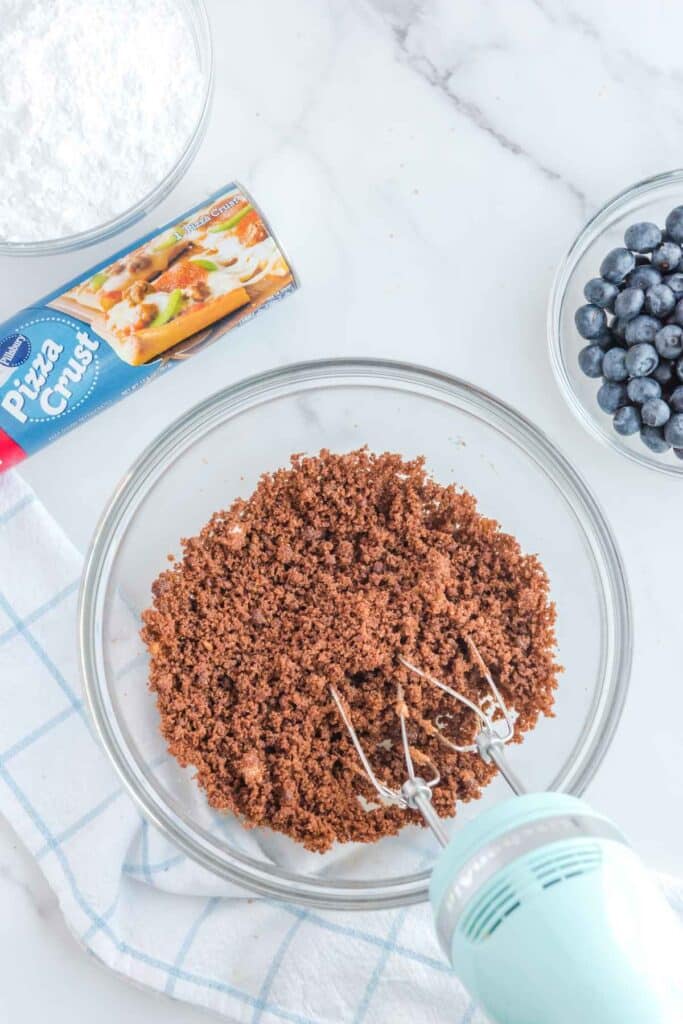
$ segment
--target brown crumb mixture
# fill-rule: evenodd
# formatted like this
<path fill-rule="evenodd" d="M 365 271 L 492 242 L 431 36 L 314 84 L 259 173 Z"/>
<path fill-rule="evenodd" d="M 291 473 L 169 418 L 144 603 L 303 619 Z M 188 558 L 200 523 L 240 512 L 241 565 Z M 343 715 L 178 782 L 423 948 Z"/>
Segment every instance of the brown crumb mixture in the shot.
<path fill-rule="evenodd" d="M 325 851 L 336 841 L 374 841 L 419 818 L 394 807 L 379 806 L 375 791 L 363 776 L 355 752 L 328 690 L 333 683 L 344 699 L 379 778 L 395 786 L 405 779 L 396 706 L 398 682 L 403 686 L 416 762 L 437 766 L 443 780 L 434 790 L 434 804 L 441 817 L 454 815 L 456 801 L 475 799 L 495 773 L 477 754 L 455 754 L 440 741 L 436 723 L 452 741 L 469 743 L 477 732 L 472 713 L 401 666 L 399 654 L 478 702 L 488 691 L 466 640 L 473 640 L 509 704 L 518 714 L 517 737 L 534 726 L 540 713 L 551 715 L 558 668 L 554 659 L 554 606 L 549 602 L 547 577 L 537 557 L 522 554 L 518 542 L 478 513 L 473 496 L 429 479 L 422 458 L 409 462 L 394 454 L 375 455 L 364 449 L 344 455 L 293 456 L 290 467 L 263 476 L 251 497 L 215 514 L 198 536 L 183 541 L 183 559 L 160 575 L 153 585 L 153 607 L 144 612 L 142 636 L 151 654 L 150 687 L 156 693 L 163 735 L 181 766 L 192 764 L 213 808 L 235 812 L 249 826 L 270 826 L 313 850 Z"/>

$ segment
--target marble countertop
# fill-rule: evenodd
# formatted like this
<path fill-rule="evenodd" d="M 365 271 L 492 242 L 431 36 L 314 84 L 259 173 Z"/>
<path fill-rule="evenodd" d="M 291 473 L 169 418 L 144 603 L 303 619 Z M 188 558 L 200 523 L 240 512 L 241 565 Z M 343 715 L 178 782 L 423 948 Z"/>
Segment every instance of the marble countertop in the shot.
<path fill-rule="evenodd" d="M 105 500 L 135 455 L 166 423 L 216 388 L 272 366 L 307 358 L 362 354 L 416 361 L 477 382 L 519 408 L 543 428 L 580 469 L 606 510 L 625 557 L 633 593 L 637 635 L 630 699 L 618 735 L 587 796 L 595 806 L 615 817 L 653 867 L 683 874 L 682 830 L 676 811 L 683 785 L 679 729 L 683 708 L 680 680 L 680 487 L 601 448 L 574 420 L 557 391 L 546 354 L 545 309 L 554 268 L 583 222 L 610 195 L 646 175 L 673 168 L 680 159 L 683 88 L 679 43 L 683 12 L 667 1 L 600 0 L 352 0 L 257 0 L 239 7 L 224 0 L 207 0 L 216 40 L 217 80 L 212 120 L 200 153 L 184 181 L 148 221 L 151 228 L 235 177 L 247 184 L 266 209 L 302 279 L 302 291 L 173 374 L 128 399 L 29 461 L 22 472 L 77 544 L 84 549 Z M 0 827 L 0 1009 L 4 1020 L 38 1021 L 49 1007 L 52 1024 L 86 1019 L 96 1008 L 99 1022 L 198 1022 L 207 1016 L 130 987 L 87 958 L 66 931 L 53 896 L 5 824 Z M 106 255 L 106 245 L 86 253 L 20 262 L 2 259 L 1 318 Z"/>

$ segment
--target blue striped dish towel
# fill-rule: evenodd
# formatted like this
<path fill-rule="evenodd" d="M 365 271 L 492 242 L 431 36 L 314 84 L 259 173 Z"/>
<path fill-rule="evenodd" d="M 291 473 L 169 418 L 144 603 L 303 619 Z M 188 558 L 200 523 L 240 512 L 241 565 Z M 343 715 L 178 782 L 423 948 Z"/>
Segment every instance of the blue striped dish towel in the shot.
<path fill-rule="evenodd" d="M 419 1020 L 420 1024 L 486 1024 L 442 959 L 434 938 L 427 906 L 380 913 L 319 913 L 255 898 L 194 865 L 140 816 L 94 738 L 83 699 L 78 663 L 75 616 L 82 558 L 19 477 L 12 472 L 0 477 L 0 676 L 3 710 L 0 720 L 0 808 L 40 866 L 56 894 L 69 927 L 88 952 L 119 973 L 178 999 L 209 1008 L 240 1024 L 398 1024 Z M 671 888 L 671 896 L 683 907 L 683 890 Z"/>

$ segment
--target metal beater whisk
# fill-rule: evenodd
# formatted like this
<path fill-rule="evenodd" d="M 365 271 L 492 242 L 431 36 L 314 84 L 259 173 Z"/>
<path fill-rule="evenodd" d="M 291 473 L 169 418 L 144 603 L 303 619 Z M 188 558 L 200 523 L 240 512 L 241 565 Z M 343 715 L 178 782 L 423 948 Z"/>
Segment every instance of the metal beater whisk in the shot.
<path fill-rule="evenodd" d="M 480 730 L 472 744 L 458 745 L 444 735 L 438 719 L 434 725 L 432 734 L 453 751 L 461 753 L 477 752 L 488 763 L 494 762 L 516 795 L 525 793 L 525 788 L 508 765 L 504 753 L 504 746 L 514 737 L 514 713 L 509 710 L 474 642 L 468 638 L 467 644 L 490 690 L 479 705 L 443 682 L 401 657 L 400 661 L 407 669 L 461 703 L 475 714 L 480 724 Z M 448 838 L 432 805 L 432 791 L 440 781 L 440 774 L 433 765 L 434 775 L 428 781 L 416 773 L 413 755 L 408 737 L 408 709 L 404 699 L 403 689 L 400 682 L 397 687 L 397 712 L 399 717 L 403 750 L 408 777 L 399 789 L 388 786 L 377 777 L 355 729 L 349 713 L 335 687 L 331 686 L 330 691 L 358 755 L 366 776 L 382 800 L 397 807 L 418 811 L 441 845 L 446 847 Z"/>

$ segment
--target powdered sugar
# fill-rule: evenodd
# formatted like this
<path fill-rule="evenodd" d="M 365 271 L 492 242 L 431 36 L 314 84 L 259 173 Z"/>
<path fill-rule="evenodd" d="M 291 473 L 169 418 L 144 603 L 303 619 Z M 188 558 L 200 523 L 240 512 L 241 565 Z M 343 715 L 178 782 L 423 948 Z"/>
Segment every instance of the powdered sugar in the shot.
<path fill-rule="evenodd" d="M 200 113 L 204 81 L 195 49 L 186 3 L 177 0 L 0 0 L 0 239 L 8 241 L 35 241 L 58 238 L 93 228 L 122 213 L 147 195 L 170 171 L 193 132 Z"/>

